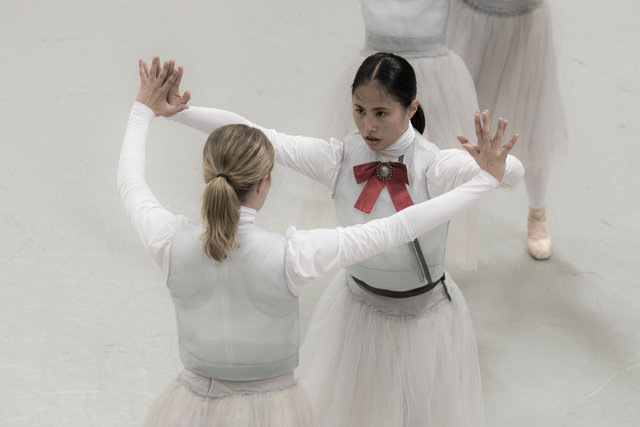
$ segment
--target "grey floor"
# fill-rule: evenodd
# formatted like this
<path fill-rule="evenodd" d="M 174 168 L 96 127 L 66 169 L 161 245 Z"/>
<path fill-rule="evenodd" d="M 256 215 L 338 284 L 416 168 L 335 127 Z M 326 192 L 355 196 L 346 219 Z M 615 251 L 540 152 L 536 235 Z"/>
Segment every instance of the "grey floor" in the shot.
<path fill-rule="evenodd" d="M 329 102 L 333 79 L 362 44 L 363 27 L 356 0 L 313 2 L 296 0 L 248 1 L 66 1 L 1 2 L 0 10 L 0 426 L 139 426 L 153 397 L 180 370 L 172 306 L 159 271 L 137 241 L 125 217 L 114 185 L 117 159 L 129 109 L 138 86 L 136 58 L 173 57 L 186 68 L 184 87 L 193 90 L 193 105 L 219 106 L 240 112 L 255 121 L 291 133 L 314 134 Z M 480 205 L 481 249 L 478 271 L 450 271 L 463 288 L 472 311 L 480 348 L 488 426 L 640 426 L 640 290 L 637 285 L 640 199 L 636 174 L 640 128 L 640 28 L 640 4 L 635 0 L 566 0 L 552 2 L 560 76 L 571 137 L 569 154 L 555 162 L 549 199 L 549 225 L 557 248 L 552 260 L 535 263 L 525 251 L 526 196 L 523 188 L 491 194 Z M 148 180 L 160 199 L 172 210 L 197 217 L 201 185 L 199 172 L 202 135 L 158 119 L 149 135 Z M 288 221 L 285 207 L 271 203 L 260 216 L 264 226 L 280 231 Z M 325 282 L 319 281 L 305 290 L 301 298 L 303 329 Z"/>

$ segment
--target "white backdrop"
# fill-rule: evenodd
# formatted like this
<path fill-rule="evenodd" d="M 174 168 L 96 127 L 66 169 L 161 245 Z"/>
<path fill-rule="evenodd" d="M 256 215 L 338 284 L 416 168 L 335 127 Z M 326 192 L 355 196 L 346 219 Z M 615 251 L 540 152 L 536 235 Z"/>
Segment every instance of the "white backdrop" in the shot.
<path fill-rule="evenodd" d="M 319 124 L 331 101 L 332 83 L 363 43 L 363 28 L 356 0 L 189 1 L 45 1 L 1 2 L 0 8 L 0 426 L 139 426 L 153 397 L 180 370 L 172 306 L 158 269 L 141 247 L 125 217 L 114 185 L 117 159 L 129 109 L 138 87 L 137 58 L 172 57 L 186 69 L 182 87 L 193 90 L 193 105 L 217 106 L 236 111 L 256 122 L 291 133 L 319 134 Z M 525 252 L 526 197 L 523 185 L 516 191 L 494 193 L 480 204 L 481 254 L 478 272 L 452 272 L 465 291 L 479 338 L 488 426 L 635 426 L 640 418 L 640 347 L 638 270 L 638 184 L 633 171 L 638 159 L 640 35 L 637 25 L 640 6 L 635 0 L 617 0 L 606 4 L 592 0 L 565 0 L 552 3 L 561 80 L 571 135 L 569 155 L 556 162 L 549 199 L 549 224 L 557 250 L 548 262 L 533 262 Z M 153 122 L 149 138 L 148 179 L 158 198 L 171 209 L 197 218 L 201 188 L 200 159 L 203 135 L 160 119 Z M 281 231 L 288 222 L 286 207 L 268 203 L 260 219 L 266 227 Z M 301 297 L 303 332 L 323 281 L 307 288 Z"/>

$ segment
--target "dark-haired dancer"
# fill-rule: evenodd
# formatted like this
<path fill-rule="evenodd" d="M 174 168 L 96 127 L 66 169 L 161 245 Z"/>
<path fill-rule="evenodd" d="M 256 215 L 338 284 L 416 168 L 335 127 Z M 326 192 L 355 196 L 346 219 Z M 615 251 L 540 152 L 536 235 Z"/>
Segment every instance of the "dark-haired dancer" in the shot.
<path fill-rule="evenodd" d="M 424 112 L 423 136 L 441 149 L 460 148 L 456 134 L 472 135 L 474 131 L 473 115 L 479 108 L 473 80 L 463 60 L 445 44 L 445 33 L 449 4 L 449 0 L 359 0 L 365 28 L 364 47 L 342 74 L 337 84 L 336 102 L 332 101 L 328 107 L 330 111 L 327 128 L 323 130 L 327 136 L 344 136 L 357 129 L 350 117 L 352 106 L 351 84 L 356 71 L 366 57 L 377 52 L 392 52 L 408 60 L 415 72 L 417 84 L 417 98 Z M 477 264 L 478 241 L 477 232 L 477 209 L 472 208 L 454 218 L 450 225 L 447 247 L 447 265 L 475 269 Z M 489 110 L 507 114 L 505 110 Z"/>
<path fill-rule="evenodd" d="M 522 161 L 526 171 L 524 180 L 529 201 L 528 230 L 528 250 L 532 257 L 539 260 L 547 259 L 552 255 L 553 247 L 551 237 L 546 227 L 546 204 L 549 175 L 553 158 L 567 150 L 568 138 L 556 67 L 551 17 L 548 3 L 543 0 L 453 0 L 448 27 L 447 42 L 465 61 L 474 79 L 480 104 L 484 108 L 503 112 L 509 115 L 511 125 L 520 132 L 520 139 L 515 154 Z"/>
<path fill-rule="evenodd" d="M 443 224 L 420 236 L 410 244 L 400 246 L 356 263 L 339 272 L 324 293 L 316 308 L 301 354 L 300 378 L 311 397 L 323 426 L 483 426 L 483 408 L 477 347 L 469 313 L 463 296 L 452 278 L 444 273 L 447 225 Z M 366 223 L 445 193 L 465 183 L 478 173 L 478 148 L 460 134 L 458 138 L 471 155 L 462 150 L 441 150 L 424 138 L 411 122 L 420 109 L 416 94 L 415 74 L 409 63 L 397 55 L 380 53 L 368 57 L 356 73 L 353 86 L 353 117 L 359 131 L 340 141 L 291 136 L 261 127 L 274 146 L 277 161 L 328 186 L 333 194 L 338 224 L 344 226 Z M 253 124 L 239 115 L 223 110 L 192 107 L 174 116 L 175 120 L 206 132 L 229 123 Z M 474 115 L 478 145 L 493 143 L 487 111 Z M 508 155 L 501 186 L 511 186 L 521 179 L 523 172 L 520 161 Z M 497 132 L 502 136 L 507 122 L 499 119 Z"/>

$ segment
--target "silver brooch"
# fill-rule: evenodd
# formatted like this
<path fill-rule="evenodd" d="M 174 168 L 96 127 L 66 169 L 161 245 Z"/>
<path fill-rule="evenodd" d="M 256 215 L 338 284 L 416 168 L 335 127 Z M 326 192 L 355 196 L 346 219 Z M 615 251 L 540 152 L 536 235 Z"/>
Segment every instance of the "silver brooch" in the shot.
<path fill-rule="evenodd" d="M 388 181 L 393 175 L 393 168 L 391 164 L 387 162 L 381 162 L 377 165 L 376 169 L 376 173 L 379 179 L 383 181 Z"/>

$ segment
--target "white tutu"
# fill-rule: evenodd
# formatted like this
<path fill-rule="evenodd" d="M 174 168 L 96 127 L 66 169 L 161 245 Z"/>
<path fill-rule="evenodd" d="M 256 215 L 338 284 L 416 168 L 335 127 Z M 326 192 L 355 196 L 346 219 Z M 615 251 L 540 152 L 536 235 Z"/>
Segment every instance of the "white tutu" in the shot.
<path fill-rule="evenodd" d="M 484 425 L 482 394 L 476 341 L 469 313 L 464 299 L 456 284 L 447 277 L 446 287 L 442 284 L 422 295 L 403 299 L 380 297 L 362 290 L 342 270 L 326 289 L 317 306 L 301 351 L 300 380 L 309 394 L 321 426 L 360 427 L 471 427 Z"/>
<path fill-rule="evenodd" d="M 519 140 L 512 153 L 522 161 L 528 173 L 534 173 L 549 163 L 551 156 L 566 151 L 568 141 L 563 107 L 559 90 L 549 8 L 547 3 L 539 0 L 508 2 L 492 2 L 501 6 L 493 8 L 486 5 L 492 1 L 484 0 L 452 0 L 447 31 L 447 44 L 463 58 L 474 80 L 481 108 L 490 110 L 495 123 L 499 115 L 509 121 L 508 134 L 519 133 Z"/>
<path fill-rule="evenodd" d="M 299 386 L 294 384 L 292 374 L 272 380 L 258 381 L 235 386 L 230 382 L 213 380 L 185 370 L 155 399 L 145 421 L 145 427 L 298 427 L 315 426 L 307 396 Z"/>

